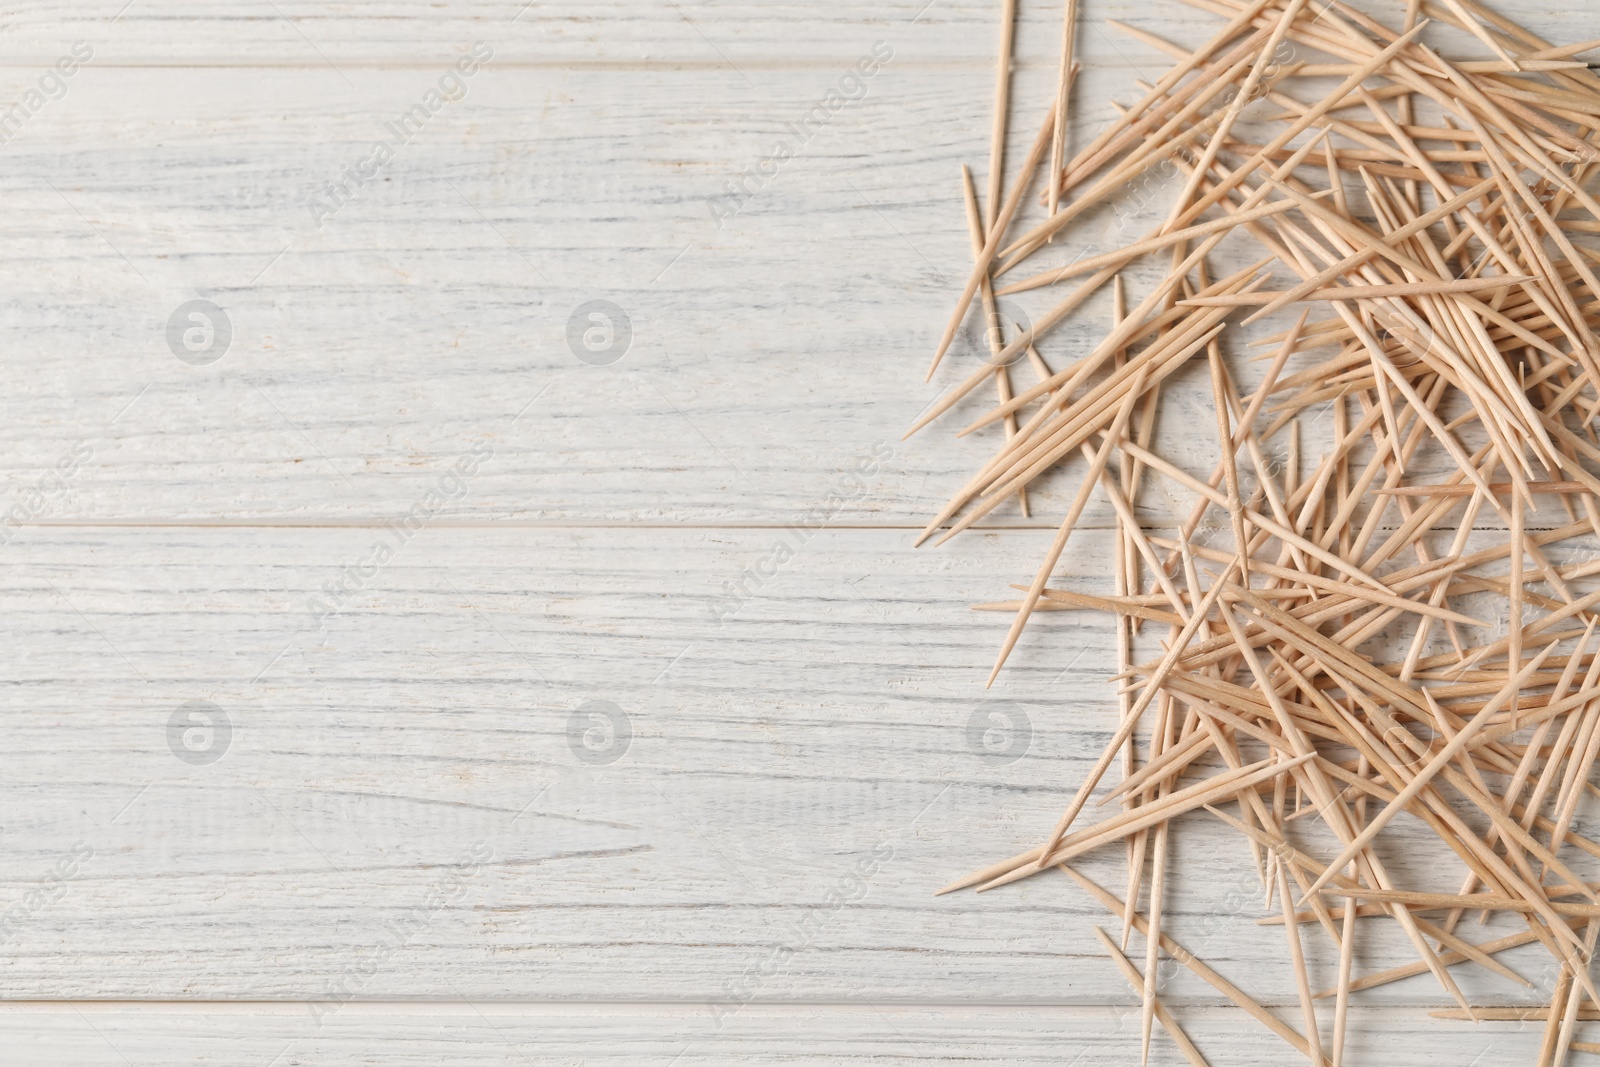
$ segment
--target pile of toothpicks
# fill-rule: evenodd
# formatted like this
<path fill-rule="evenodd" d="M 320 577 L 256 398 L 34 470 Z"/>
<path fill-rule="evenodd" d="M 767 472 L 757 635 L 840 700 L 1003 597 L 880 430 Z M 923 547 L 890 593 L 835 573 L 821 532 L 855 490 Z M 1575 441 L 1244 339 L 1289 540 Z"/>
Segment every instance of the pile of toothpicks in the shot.
<path fill-rule="evenodd" d="M 912 430 L 946 422 L 994 446 L 921 535 L 947 539 L 1000 511 L 1071 497 L 1049 550 L 1012 599 L 977 607 L 1012 615 L 990 683 L 1020 643 L 1039 658 L 1061 642 L 1043 612 L 1106 612 L 1116 629 L 1118 721 L 1060 817 L 1029 850 L 962 877 L 943 892 L 1065 874 L 1107 908 L 1122 936 L 1096 933 L 1143 1003 L 1142 1054 L 1157 1022 L 1193 1063 L 1207 1062 L 1160 996 L 1159 964 L 1176 960 L 1315 1065 L 1345 1062 L 1352 993 L 1426 975 L 1456 1006 L 1434 1015 L 1470 1020 L 1541 1020 L 1541 1066 L 1600 1049 L 1577 1039 L 1579 1022 L 1600 1018 L 1600 995 L 1589 969 L 1600 928 L 1600 845 L 1578 831 L 1600 740 L 1600 468 L 1599 205 L 1589 188 L 1600 169 L 1600 78 L 1581 57 L 1600 43 L 1551 44 L 1475 0 L 1387 0 L 1372 14 L 1335 0 L 1184 0 L 1216 33 L 1196 45 L 1113 22 L 1105 28 L 1172 58 L 1159 80 L 1136 84 L 1093 138 L 1071 136 L 1081 12 L 1066 0 L 1056 91 L 1025 161 L 1006 165 L 1015 3 L 1005 0 L 987 190 L 961 173 L 973 260 L 928 372 L 947 384 Z M 1275 1009 L 1252 998 L 1162 930 L 1171 837 L 1208 821 L 1231 828 L 1254 866 L 1296 980 Z M 1558 974 L 1547 1008 L 1474 1005 L 1456 984 L 1463 967 L 1530 985 L 1501 955 L 1537 942 Z M 1132 242 L 1108 251 L 1083 228 L 1151 174 L 1161 174 L 1172 205 Z M 1095 498 L 1117 517 L 1098 591 L 1066 589 L 1060 561 Z M 1215 411 L 1200 427 L 1214 460 L 1163 448 L 1163 395 L 1186 387 Z M 1409 885 L 1395 858 L 1422 837 L 1438 847 L 1451 893 Z M 1126 852 L 1129 876 L 1120 898 L 1072 867 L 1077 858 L 1114 845 Z M 1361 974 L 1362 944 L 1380 926 L 1400 932 L 1414 959 Z M 1051 305 L 1025 326 L 1003 314 L 1000 298 L 1037 290 Z M 943 359 L 971 320 L 983 323 L 978 358 Z M 1337 972 L 1313 975 L 1306 948 L 1322 937 Z M 1222 244 L 1256 262 L 1228 274 L 1213 270 Z M 1158 522 L 1141 502 L 1155 496 L 1193 509 Z M 1480 917 L 1510 932 L 1484 940 Z"/>

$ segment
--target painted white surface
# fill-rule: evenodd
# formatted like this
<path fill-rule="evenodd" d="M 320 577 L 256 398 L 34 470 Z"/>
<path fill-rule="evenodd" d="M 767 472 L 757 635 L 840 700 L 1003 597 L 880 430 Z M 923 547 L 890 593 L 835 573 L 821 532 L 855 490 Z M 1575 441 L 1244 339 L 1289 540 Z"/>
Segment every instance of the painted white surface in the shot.
<path fill-rule="evenodd" d="M 926 1064 L 1084 1064 L 1131 1067 L 1139 1063 L 1139 1006 L 1133 1002 L 1111 1010 L 1030 1007 L 853 1005 L 751 1006 L 715 1029 L 701 1009 L 659 1005 L 528 1006 L 483 1002 L 444 1006 L 350 1006 L 315 1025 L 302 1006 L 274 1008 L 269 1016 L 218 1005 L 132 1014 L 120 1007 L 64 1006 L 42 1016 L 29 1007 L 5 1017 L 6 1033 L 17 1035 L 14 1053 L 30 1064 L 121 1067 L 127 1063 L 189 1065 L 236 1063 L 288 1065 L 333 1064 L 462 1065 L 466 1067 L 524 1067 L 529 1063 L 609 1065 L 768 1063 L 857 1067 L 887 1061 Z M 1518 1064 L 1530 1062 L 1537 1045 L 1536 1026 L 1461 1033 L 1459 1024 L 1417 1017 L 1415 1010 L 1379 1010 L 1364 1014 L 1348 1048 L 1364 1062 L 1422 1067 L 1449 1067 L 1466 1062 Z M 1293 1062 L 1284 1043 L 1238 1013 L 1183 1008 L 1183 1026 L 1213 1064 L 1280 1064 Z M 1150 1061 L 1164 1067 L 1186 1063 L 1158 1037 Z"/>
<path fill-rule="evenodd" d="M 36 1063 L 683 1062 L 1136 1062 L 1137 1014 L 1089 926 L 1116 924 L 1063 878 L 1040 878 L 992 896 L 931 897 L 952 876 L 1037 842 L 1110 728 L 1111 633 L 1096 616 L 1047 615 L 992 692 L 980 688 L 1006 619 L 965 610 L 1030 575 L 1061 498 L 1041 488 L 1031 522 L 1008 506 L 990 529 L 939 549 L 911 550 L 910 537 L 992 444 L 940 427 L 902 444 L 898 434 L 936 393 L 919 380 L 970 251 L 956 195 L 957 164 L 987 159 L 995 4 L 909 0 L 838 9 L 809 4 L 151 3 L 13 4 L 4 20 L 0 100 L 18 99 L 78 39 L 96 55 L 1 151 L 0 350 L 10 366 L 0 429 L 0 506 L 29 512 L 0 553 L 8 654 L 0 681 L 1 893 L 24 913 L 0 951 L 0 993 L 12 1000 L 506 998 L 540 1004 L 376 1014 L 352 1004 L 326 1019 L 217 1008 L 4 1009 L 0 1031 Z M 1248 856 L 1232 835 L 1191 819 L 1177 849 L 1169 931 L 1298 1026 L 1279 930 L 1260 927 Z M 1441 991 L 1421 978 L 1358 999 L 1362 1063 L 1520 1063 L 1537 1030 L 1427 1021 Z M 305 202 L 480 39 L 496 55 L 353 202 L 319 225 Z M 719 226 L 708 204 L 879 41 L 895 58 L 736 215 Z M 1215 1064 L 1289 1062 L 1283 1044 L 1182 974 L 1163 987 Z M 475 448 L 492 452 L 438 514 L 320 625 L 312 601 Z M 1078 126 L 1092 129 L 1157 56 L 1089 32 Z M 227 308 L 234 339 L 213 366 L 180 363 L 163 336 L 172 309 L 199 296 Z M 634 342 L 616 365 L 588 367 L 567 346 L 568 316 L 592 298 L 626 308 Z M 172 712 L 197 699 L 225 710 L 233 731 L 221 760 L 192 766 L 168 746 Z M 599 699 L 627 713 L 633 738 L 615 763 L 583 763 L 568 731 L 575 710 Z M 1025 4 L 1017 90 L 1032 117 L 1056 48 L 1054 6 Z M 971 751 L 967 723 L 979 709 L 1030 721 L 1027 754 L 1001 767 Z M 1162 416 L 1170 453 L 1208 463 L 1203 397 L 1176 389 Z M 1165 0 L 1085 6 L 1181 38 L 1213 22 Z M 1067 583 L 1102 592 L 1106 536 L 1090 531 L 1068 557 Z M 771 576 L 754 578 L 795 524 L 820 525 Z M 1534 27 L 1577 40 L 1558 7 L 1516 3 Z M 75 847 L 84 858 L 46 903 L 28 896 Z M 1058 332 L 1044 350 L 1058 365 L 1093 337 L 1083 325 Z M 73 456 L 67 487 L 34 505 L 29 488 Z M 1407 961 L 1404 945 L 1372 943 L 1358 970 Z M 1188 508 L 1153 494 L 1140 507 L 1155 526 Z M 1120 853 L 1087 867 L 1120 892 Z M 942 383 L 975 358 L 971 343 L 953 352 Z M 1506 958 L 1540 979 L 1538 950 Z M 1512 998 L 1463 971 L 1470 992 Z"/>

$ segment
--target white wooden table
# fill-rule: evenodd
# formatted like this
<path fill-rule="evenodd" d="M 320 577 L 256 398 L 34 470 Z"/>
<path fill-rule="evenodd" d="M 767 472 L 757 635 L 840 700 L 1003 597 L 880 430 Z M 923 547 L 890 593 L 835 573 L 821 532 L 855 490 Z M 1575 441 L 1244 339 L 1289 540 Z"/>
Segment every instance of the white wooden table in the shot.
<path fill-rule="evenodd" d="M 23 105 L 0 148 L 0 348 L 9 367 L 0 432 L 0 600 L 8 649 L 1 668 L 0 1039 L 29 1064 L 973 1063 L 1137 1063 L 1138 1006 L 1091 934 L 1105 913 L 1064 878 L 1038 878 L 995 895 L 930 895 L 954 874 L 1037 843 L 1112 723 L 1110 631 L 1088 616 L 1047 616 L 992 691 L 981 688 L 1006 618 L 967 611 L 1031 572 L 1062 498 L 1040 490 L 1033 521 L 1011 511 L 945 548 L 912 550 L 910 539 L 991 444 L 938 430 L 901 443 L 900 432 L 936 393 L 919 380 L 970 251 L 957 196 L 958 163 L 986 161 L 997 5 L 985 0 L 881 0 L 871 3 L 453 0 L 20 0 L 0 19 L 0 108 Z M 1281 931 L 1252 925 L 1260 903 L 1246 853 L 1200 821 L 1181 840 L 1169 929 L 1232 979 L 1295 1019 Z M 1522 1063 L 1538 1030 L 1428 1020 L 1443 993 L 1422 977 L 1361 998 L 1352 1063 Z M 1289 1063 L 1289 1048 L 1185 975 L 1163 976 L 1163 994 L 1217 1065 Z M 1159 56 L 1086 28 L 1078 126 L 1095 128 Z M 1026 1 L 1018 37 L 1022 143 L 1053 73 L 1058 7 Z M 1179 37 L 1213 24 L 1171 0 L 1088 0 L 1086 19 L 1121 18 Z M 1600 36 L 1586 4 L 1501 4 L 1562 41 Z M 777 142 L 838 86 L 856 94 L 779 166 L 765 165 Z M 1065 579 L 1099 590 L 1108 512 L 1096 509 Z M 972 717 L 1015 725 L 1015 760 L 994 760 L 968 743 Z M 892 56 L 858 88 L 844 76 L 875 48 Z M 173 314 L 195 299 L 223 309 L 208 323 Z M 1085 869 L 1119 888 L 1121 852 Z M 381 136 L 394 157 L 352 180 Z M 456 82 L 446 73 L 478 43 L 479 68 Z M 1407 959 L 1399 944 L 1360 961 L 1369 970 Z M 738 213 L 718 198 L 751 167 Z M 1077 327 L 1050 341 L 1059 354 L 1090 337 Z M 970 339 L 951 355 L 950 375 L 976 358 Z M 422 104 L 404 140 L 386 127 Z M 344 180 L 352 195 L 337 207 L 323 184 Z M 1463 972 L 1469 995 L 1504 995 Z M 1175 512 L 1145 500 L 1155 527 Z"/>

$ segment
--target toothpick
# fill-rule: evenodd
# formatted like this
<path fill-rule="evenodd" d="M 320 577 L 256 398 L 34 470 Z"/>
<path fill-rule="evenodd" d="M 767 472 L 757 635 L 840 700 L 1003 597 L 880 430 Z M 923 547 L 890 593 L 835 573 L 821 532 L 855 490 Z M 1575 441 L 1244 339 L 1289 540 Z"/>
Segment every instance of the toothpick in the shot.
<path fill-rule="evenodd" d="M 997 68 L 987 192 L 985 200 L 984 232 L 995 230 L 999 212 L 1003 182 L 1003 168 L 1009 112 L 1009 97 L 1012 68 L 1013 39 L 1016 17 L 1016 0 L 1002 0 L 1000 57 Z M 981 244 L 976 254 L 982 256 Z"/>
<path fill-rule="evenodd" d="M 1065 151 L 1070 112 L 1071 71 L 1074 60 L 1076 25 L 1078 14 L 1078 0 L 1065 0 L 1061 56 L 1057 86 L 1047 190 L 1048 201 L 1047 212 L 1051 215 L 1056 215 L 1065 159 Z"/>

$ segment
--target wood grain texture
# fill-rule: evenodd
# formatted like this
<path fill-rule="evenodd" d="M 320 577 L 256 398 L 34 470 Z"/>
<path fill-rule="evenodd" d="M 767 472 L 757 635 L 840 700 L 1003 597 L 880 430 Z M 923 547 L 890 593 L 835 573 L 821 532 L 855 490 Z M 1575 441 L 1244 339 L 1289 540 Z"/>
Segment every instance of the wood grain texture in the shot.
<path fill-rule="evenodd" d="M 942 74 L 890 67 L 856 110 L 845 110 L 721 227 L 709 207 L 837 78 L 812 71 L 774 74 L 779 99 L 735 93 L 720 72 L 631 72 L 621 93 L 616 72 L 483 70 L 465 100 L 435 118 L 355 200 L 319 227 L 305 199 L 369 152 L 370 141 L 435 82 L 419 71 L 368 72 L 360 103 L 309 84 L 303 71 L 85 71 L 55 112 L 41 113 L 10 146 L 4 275 L 19 299 L 0 332 L 27 375 L 5 430 L 5 496 L 21 493 L 81 439 L 94 454 L 42 517 L 51 520 L 367 519 L 392 514 L 472 444 L 491 440 L 497 458 L 474 484 L 465 517 L 488 520 L 778 523 L 798 519 L 877 441 L 895 441 L 936 391 L 917 382 L 966 241 L 956 197 L 957 160 L 988 117 Z M 955 442 L 943 427 L 897 447 L 895 464 L 849 510 L 857 520 L 921 525 L 990 442 Z M 234 328 L 230 352 L 210 367 L 187 366 L 166 350 L 165 322 L 179 303 L 200 296 L 224 306 Z M 609 368 L 582 364 L 567 344 L 568 318 L 590 299 L 614 300 L 632 320 L 632 348 Z M 975 342 L 957 354 L 951 373 L 977 359 Z"/>
<path fill-rule="evenodd" d="M 903 41 L 924 61 L 984 68 L 991 75 L 998 41 L 997 6 L 978 0 L 883 0 L 872 4 L 825 8 L 799 0 L 691 0 L 667 4 L 630 0 L 539 0 L 458 0 L 447 5 L 419 5 L 398 0 L 241 0 L 180 0 L 176 3 L 127 5 L 125 0 L 79 0 L 67 5 L 27 0 L 7 8 L 3 54 L 11 63 L 50 63 L 73 39 L 91 40 L 109 62 L 149 65 L 244 65 L 319 68 L 336 83 L 337 67 L 430 63 L 458 44 L 490 39 L 511 61 L 569 66 L 604 64 L 720 67 L 738 79 L 734 68 L 829 64 L 857 53 L 876 39 Z M 1021 62 L 1051 66 L 1058 60 L 1059 11 L 1049 4 L 1020 5 L 1016 53 Z M 1166 3 L 1153 6 L 1128 0 L 1105 0 L 1092 18 L 1120 18 L 1156 30 L 1178 17 L 1196 21 L 1193 11 Z M 1086 25 L 1082 52 L 1100 66 L 1140 52 L 1127 41 Z"/>
<path fill-rule="evenodd" d="M 1047 614 L 995 691 L 975 686 L 1007 618 L 965 608 L 995 594 L 995 558 L 1035 559 L 1047 535 L 1029 530 L 979 536 L 936 552 L 911 550 L 898 531 L 822 530 L 800 545 L 773 531 L 421 530 L 320 624 L 309 604 L 390 536 L 379 530 L 42 530 L 16 549 L 0 590 L 14 645 L 4 688 L 9 905 L 22 915 L 0 953 L 0 986 L 8 997 L 273 997 L 354 995 L 679 1000 L 721 1004 L 776 998 L 1099 1003 L 1118 989 L 1089 928 L 1108 916 L 1063 877 L 1040 878 L 990 895 L 930 895 L 957 874 L 1027 847 L 1052 822 L 1114 723 L 1111 631 L 1099 616 Z M 1292 988 L 1278 930 L 1254 925 L 1262 900 L 1249 853 L 1228 829 L 1196 815 L 1176 838 L 1170 932 L 1271 1004 Z M 216 704 L 232 725 L 220 760 L 188 764 L 173 751 L 172 714 L 195 699 Z M 630 739 L 613 762 L 582 761 L 591 701 L 608 701 L 628 717 Z M 1397 879 L 1447 888 L 1457 868 L 1409 847 L 1393 858 Z M 1108 533 L 1087 537 L 1060 580 L 1094 590 Z M 1362 971 L 1408 961 L 1408 947 L 1378 934 L 1363 944 Z M 29 905 L 29 890 L 79 847 L 88 852 L 43 904 Z M 1425 978 L 1389 988 L 1374 1002 L 1436 1004 L 1440 992 Z M 1217 1004 L 1211 989 L 1175 973 L 1163 988 L 1175 1003 Z M 1113 886 L 1124 866 L 1120 849 L 1107 849 L 1088 869 Z M 1462 975 L 1464 987 L 1492 996 L 1503 986 Z M 1537 947 L 1515 958 L 1539 980 Z"/>
<path fill-rule="evenodd" d="M 838 70 L 774 70 L 758 93 L 713 70 L 481 69 L 461 102 L 447 106 L 331 217 L 308 206 L 425 94 L 438 74 L 415 69 L 363 71 L 357 89 L 327 86 L 300 70 L 80 69 L 65 97 L 30 120 L 10 143 L 2 280 L 18 297 L 0 338 L 26 375 L 1 434 L 0 499 L 11 505 L 81 442 L 91 457 L 31 521 L 348 521 L 390 517 L 472 444 L 491 441 L 497 454 L 455 516 L 469 521 L 779 523 L 802 517 L 878 441 L 894 442 L 939 392 L 977 367 L 981 338 L 970 328 L 931 386 L 917 382 L 970 257 L 957 191 L 958 167 L 988 130 L 987 106 L 966 78 L 895 58 L 770 178 L 756 172 L 859 54 L 843 55 Z M 952 431 L 993 402 L 984 392 L 897 449 L 883 476 L 847 505 L 847 522 L 920 526 L 998 442 L 988 431 L 958 441 Z M 211 366 L 187 366 L 168 351 L 167 322 L 181 303 L 200 297 L 223 306 L 233 329 L 228 353 Z M 584 365 L 569 347 L 568 324 L 581 304 L 612 300 L 632 321 L 632 346 L 610 367 Z M 1109 295 L 1040 344 L 1057 367 L 1085 352 L 1109 315 Z M 1132 70 L 1094 66 L 1083 77 L 1082 133 L 1110 118 L 1109 96 L 1128 92 Z M 1162 423 L 1177 428 L 1168 455 L 1194 452 L 1183 429 L 1206 412 L 1203 374 L 1172 389 Z M 1146 195 L 1090 220 L 1085 231 L 1111 242 L 1159 219 L 1160 197 Z M 1014 308 L 1037 317 L 1060 297 L 1050 289 L 1017 297 Z M 1150 522 L 1171 521 L 1174 501 L 1144 499 Z M 1065 510 L 1060 494 L 1039 486 L 1040 515 Z M 728 215 L 727 188 L 743 179 L 749 192 Z M 1107 523 L 1110 509 L 1096 501 L 1086 523 Z"/>
<path fill-rule="evenodd" d="M 797 961 L 757 984 L 760 994 L 826 997 L 843 988 L 887 998 L 1096 996 L 1099 982 L 1062 963 L 1087 947 L 1087 932 L 1046 917 L 1084 904 L 1061 884 L 1018 893 L 1008 905 L 930 895 L 987 840 L 1023 842 L 1052 816 L 1079 761 L 1077 735 L 1105 727 L 1054 711 L 1080 675 L 1041 655 L 991 697 L 976 693 L 968 677 L 988 656 L 997 621 L 965 612 L 966 598 L 990 582 L 979 545 L 940 554 L 908 552 L 903 535 L 823 531 L 724 620 L 723 587 L 772 556 L 776 532 L 424 531 L 319 633 L 305 602 L 380 535 L 354 531 L 89 532 L 27 545 L 9 605 L 31 619 L 13 704 L 34 709 L 11 737 L 28 824 L 10 840 L 20 859 L 14 895 L 53 863 L 63 832 L 96 850 L 62 901 L 38 913 L 7 948 L 8 993 L 79 996 L 292 995 L 335 981 L 350 955 L 381 949 L 388 921 L 406 915 L 480 839 L 496 850 L 466 900 L 437 915 L 403 967 L 383 967 L 366 993 L 427 996 L 446 974 L 465 994 L 706 999 L 728 995 L 746 968 L 759 965 L 864 857 L 884 845 L 893 856 L 858 904 L 831 912 Z M 173 707 L 192 698 L 217 702 L 235 723 L 226 758 L 190 769 L 170 753 L 166 724 Z M 611 700 L 633 720 L 625 757 L 598 767 L 578 761 L 567 731 L 574 711 L 593 699 Z M 985 704 L 1033 721 L 1025 758 L 998 768 L 969 749 L 967 721 Z M 1105 662 L 1109 632 L 1067 623 L 1091 658 Z M 1043 925 L 1050 932 L 1018 961 L 1013 943 Z M 149 619 L 183 620 L 183 632 L 156 633 Z M 90 713 L 94 730 L 69 728 Z"/>
<path fill-rule="evenodd" d="M 52 62 L 74 39 L 102 43 L 107 61 L 148 65 L 254 65 L 321 68 L 337 81 L 332 64 L 393 66 L 434 61 L 454 44 L 491 39 L 516 61 L 569 66 L 588 64 L 779 66 L 832 61 L 853 55 L 876 38 L 903 40 L 925 61 L 970 65 L 979 84 L 991 77 L 998 38 L 997 5 L 979 0 L 892 0 L 822 9 L 803 0 L 692 0 L 664 5 L 641 0 L 539 0 L 455 0 L 447 5 L 419 5 L 397 0 L 184 0 L 161 4 L 115 0 L 75 0 L 68 4 L 21 0 L 6 8 L 3 53 L 8 65 Z M 1171 0 L 1102 0 L 1084 13 L 1078 53 L 1095 66 L 1127 60 L 1158 64 L 1152 53 L 1104 27 L 1103 19 L 1117 19 L 1178 39 L 1198 39 L 1221 22 Z M 1056 4 L 1020 4 L 1016 45 L 1019 63 L 1051 67 L 1059 60 L 1060 9 Z M 1552 39 L 1574 31 L 1571 4 L 1505 0 L 1495 7 Z M 1382 0 L 1357 5 L 1382 10 Z"/>
<path fill-rule="evenodd" d="M 24 1061 L 44 1067 L 119 1067 L 156 1062 L 182 1067 L 219 1063 L 342 1066 L 371 1064 L 524 1067 L 529 1063 L 728 1065 L 752 1062 L 857 1067 L 888 1061 L 923 1064 L 1086 1064 L 1131 1067 L 1139 1063 L 1137 1002 L 1096 1009 L 947 1005 L 935 1009 L 892 1005 L 752 1005 L 717 1028 L 697 1011 L 666 1005 L 520 1005 L 482 1002 L 444 1007 L 409 1004 L 351 1005 L 315 1024 L 301 1005 L 259 1006 L 251 1015 L 226 1005 L 152 1007 L 136 1014 L 121 1006 L 65 1005 L 44 1012 L 24 1005 L 0 1015 L 0 1034 Z M 1348 1047 L 1358 1062 L 1403 1063 L 1410 1067 L 1453 1067 L 1480 1055 L 1480 1063 L 1528 1063 L 1538 1047 L 1538 1026 L 1499 1024 L 1478 1026 L 1417 1018 L 1411 1010 L 1378 1010 L 1365 1017 Z M 1277 1038 L 1226 1013 L 1204 1009 L 1179 1009 L 1181 1023 L 1215 1065 L 1291 1063 Z M 1162 1067 L 1185 1063 L 1170 1045 L 1156 1040 L 1150 1062 Z"/>
<path fill-rule="evenodd" d="M 7 357 L 26 370 L 0 435 L 0 513 L 77 447 L 89 453 L 63 491 L 24 516 L 24 522 L 360 521 L 393 516 L 468 447 L 490 441 L 497 455 L 454 512 L 461 521 L 779 523 L 799 519 L 878 441 L 894 442 L 941 390 L 979 366 L 975 319 L 931 386 L 917 382 L 970 258 L 955 178 L 989 128 L 982 70 L 954 75 L 899 51 L 771 177 L 758 170 L 873 43 L 865 37 L 831 69 L 771 70 L 754 91 L 727 70 L 484 67 L 406 144 L 389 130 L 447 69 L 365 69 L 352 84 L 299 69 L 79 69 L 63 98 L 33 116 L 9 143 L 1 278 L 17 301 L 0 326 Z M 958 441 L 952 432 L 993 402 L 984 392 L 897 449 L 883 476 L 847 504 L 846 522 L 921 526 L 998 442 L 988 431 Z M 165 333 L 176 308 L 199 297 L 222 306 L 233 330 L 226 356 L 203 368 L 174 359 Z M 596 298 L 614 302 L 630 319 L 633 341 L 617 364 L 590 367 L 573 355 L 567 330 L 579 307 Z M 1205 461 L 1210 441 L 1188 433 L 1210 404 L 1202 374 L 1174 382 L 1163 408 L 1164 454 Z M 1137 64 L 1089 65 L 1080 84 L 1079 134 L 1111 118 L 1110 98 L 1127 99 Z M 1138 190 L 1080 231 L 1108 245 L 1160 220 L 1161 192 Z M 1111 311 L 1106 293 L 1040 345 L 1056 367 L 1088 350 Z M 377 137 L 395 143 L 395 157 L 335 212 L 325 186 L 371 155 Z M 1146 494 L 1146 519 L 1168 523 L 1188 505 Z M 1026 316 L 1042 315 L 1061 294 L 1043 289 L 1012 302 Z M 1048 483 L 1036 490 L 1041 517 L 1066 508 Z M 13 70 L 0 98 L 25 92 L 35 75 Z M 1085 524 L 1104 525 L 1111 511 L 1096 500 Z M 1015 123 L 1013 159 L 1031 132 Z M 1085 249 L 1062 242 L 1062 262 Z M 736 214 L 726 196 L 742 180 Z"/>
<path fill-rule="evenodd" d="M 1031 573 L 1044 538 L 1038 530 L 988 531 L 940 550 L 910 550 L 909 538 L 995 443 L 939 427 L 901 444 L 898 433 L 978 356 L 977 335 L 961 341 L 933 387 L 918 381 L 969 257 L 956 171 L 986 154 L 996 4 L 907 0 L 821 10 L 815 3 L 223 2 L 24 1 L 0 15 L 0 112 L 81 39 L 95 56 L 3 144 L 0 349 L 9 367 L 0 452 L 0 584 L 9 645 L 0 690 L 5 999 L 317 999 L 342 1006 L 317 1025 L 312 1012 L 10 1005 L 0 1031 L 27 1063 L 867 1063 L 1135 1063 L 1133 1002 L 1088 929 L 1112 921 L 1063 878 L 1041 878 L 987 897 L 928 895 L 977 863 L 1036 843 L 1110 730 L 1111 632 L 1091 615 L 1046 615 L 990 693 L 980 688 L 1006 620 L 966 611 Z M 1292 1021 L 1280 930 L 1254 927 L 1260 893 L 1236 839 L 1191 819 L 1179 841 L 1169 931 Z M 1354 1063 L 1523 1063 L 1538 1029 L 1426 1021 L 1444 995 L 1425 977 L 1359 996 Z M 495 56 L 346 206 L 319 220 L 308 200 L 350 166 L 478 40 Z M 1285 1046 L 1182 974 L 1163 975 L 1163 993 L 1216 1064 L 1286 1063 Z M 881 40 L 894 57 L 731 216 L 712 207 Z M 1074 128 L 1092 132 L 1162 58 L 1092 27 Z M 1052 80 L 1057 8 L 1022 4 L 1013 159 Z M 234 331 L 228 354 L 210 367 L 180 363 L 165 338 L 172 310 L 195 297 L 224 306 Z M 586 366 L 566 339 L 574 309 L 600 298 L 626 309 L 634 340 L 620 363 Z M 1207 391 L 1198 377 L 1165 401 L 1163 451 L 1197 470 L 1209 463 Z M 196 699 L 224 709 L 234 731 L 217 763 L 187 764 L 172 752 L 171 715 Z M 1188 41 L 1216 24 L 1176 3 L 1109 0 L 1085 10 Z M 1109 510 L 1095 501 L 1062 582 L 1101 594 Z M 608 700 L 628 715 L 633 738 L 615 763 L 583 762 L 592 729 L 586 702 Z M 1571 3 L 1499 5 L 1550 37 L 1579 39 Z M 970 747 L 974 713 L 981 731 L 1029 725 L 1025 755 L 1003 764 Z M 360 573 L 389 522 L 424 507 L 424 527 L 374 574 Z M 1057 365 L 1091 343 L 1109 308 L 1096 303 L 1044 347 Z M 994 526 L 1052 525 L 1065 500 L 1042 484 L 1032 525 L 1003 508 Z M 1091 220 L 1107 240 L 1163 207 L 1153 201 Z M 381 1010 L 362 1000 L 485 997 L 479 1006 Z M 1402 942 L 1373 941 L 1357 972 L 1409 960 Z M 1460 972 L 1468 994 L 1511 1003 L 1508 987 Z M 1187 501 L 1141 500 L 1149 524 L 1168 525 Z M 493 451 L 458 488 L 448 470 L 475 448 Z M 1543 987 L 1539 954 L 1505 957 Z M 1085 868 L 1117 887 L 1121 854 Z M 499 1000 L 628 1002 L 601 1006 L 506 1005 Z M 1409 878 L 1433 861 L 1421 853 L 1393 858 Z"/>

